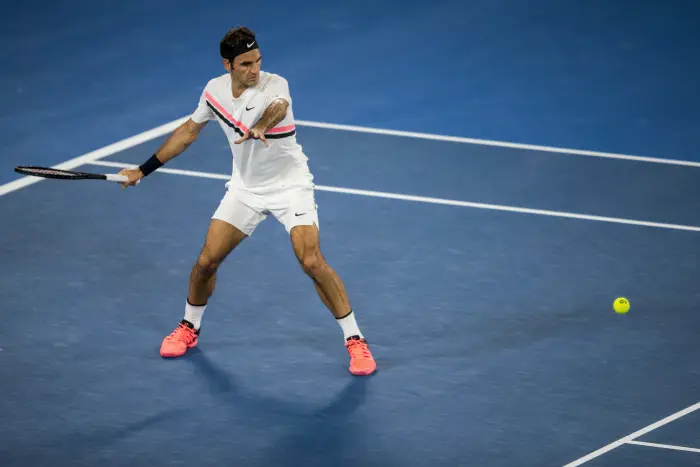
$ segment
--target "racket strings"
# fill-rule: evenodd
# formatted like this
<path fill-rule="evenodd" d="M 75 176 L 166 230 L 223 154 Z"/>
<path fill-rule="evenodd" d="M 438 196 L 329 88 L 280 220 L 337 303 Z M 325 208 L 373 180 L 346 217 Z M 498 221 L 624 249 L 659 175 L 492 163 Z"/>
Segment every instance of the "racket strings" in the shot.
<path fill-rule="evenodd" d="M 19 166 L 15 168 L 16 172 L 26 175 L 44 177 L 70 179 L 79 178 L 80 174 L 77 172 L 67 171 L 48 167 L 28 166 Z"/>
<path fill-rule="evenodd" d="M 56 169 L 47 169 L 37 168 L 33 168 L 31 169 L 25 169 L 26 172 L 34 173 L 38 174 L 47 175 L 61 175 L 63 176 L 70 175 L 69 173 Z"/>

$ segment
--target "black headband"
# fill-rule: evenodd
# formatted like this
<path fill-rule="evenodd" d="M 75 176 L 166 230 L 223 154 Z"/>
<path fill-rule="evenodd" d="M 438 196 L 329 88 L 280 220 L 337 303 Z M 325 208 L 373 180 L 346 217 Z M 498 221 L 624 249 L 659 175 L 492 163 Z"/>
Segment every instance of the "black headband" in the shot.
<path fill-rule="evenodd" d="M 227 44 L 223 42 L 220 45 L 220 53 L 223 59 L 233 60 L 237 56 L 245 53 L 259 48 L 257 40 L 253 37 L 249 42 L 246 40 L 241 41 L 238 45 L 234 47 Z"/>

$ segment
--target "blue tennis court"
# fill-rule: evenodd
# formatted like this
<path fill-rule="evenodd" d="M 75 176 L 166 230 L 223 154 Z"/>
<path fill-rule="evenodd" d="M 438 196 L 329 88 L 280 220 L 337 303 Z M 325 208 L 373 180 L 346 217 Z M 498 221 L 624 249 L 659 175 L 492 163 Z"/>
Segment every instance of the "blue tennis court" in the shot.
<path fill-rule="evenodd" d="M 62 69 L 87 73 L 95 80 L 82 84 L 56 72 L 63 93 L 41 108 L 42 92 L 17 93 L 18 82 L 40 83 L 39 72 L 28 62 L 11 58 L 11 72 L 2 78 L 7 105 L 0 182 L 0 287 L 5 325 L 0 328 L 0 465 L 111 466 L 131 465 L 352 466 L 694 466 L 700 464 L 700 314 L 700 237 L 698 135 L 691 131 L 700 114 L 689 105 L 700 100 L 697 92 L 685 95 L 687 108 L 648 104 L 654 133 L 629 123 L 637 110 L 622 104 L 611 114 L 595 106 L 613 95 L 619 76 L 571 108 L 532 108 L 532 119 L 517 111 L 528 103 L 524 94 L 499 111 L 480 76 L 466 92 L 457 77 L 445 77 L 444 88 L 432 94 L 436 109 L 399 117 L 387 111 L 425 105 L 426 96 L 406 94 L 408 76 L 399 89 L 389 85 L 392 65 L 411 59 L 391 33 L 420 25 L 433 27 L 442 42 L 450 34 L 515 37 L 538 44 L 543 24 L 565 37 L 570 14 L 593 21 L 570 45 L 595 53 L 622 26 L 634 51 L 654 54 L 666 46 L 700 49 L 697 30 L 682 37 L 687 18 L 699 9 L 688 1 L 669 7 L 638 1 L 637 12 L 620 19 L 621 6 L 544 2 L 532 11 L 530 25 L 519 22 L 515 4 L 509 14 L 492 17 L 493 4 L 438 4 L 428 13 L 401 11 L 383 21 L 362 16 L 351 7 L 303 6 L 308 34 L 293 40 L 344 50 L 350 29 L 365 28 L 362 42 L 378 40 L 395 52 L 366 83 L 378 95 L 349 90 L 335 112 L 322 100 L 350 82 L 328 78 L 315 91 L 308 56 L 298 50 L 289 58 L 274 44 L 294 29 L 280 11 L 246 19 L 267 34 L 271 66 L 290 80 L 301 142 L 316 180 L 323 254 L 342 278 L 377 361 L 378 373 L 366 379 L 350 376 L 340 331 L 300 268 L 283 227 L 270 217 L 225 261 L 204 318 L 199 346 L 178 360 L 161 359 L 157 348 L 183 314 L 189 273 L 231 170 L 231 155 L 220 129 L 212 122 L 186 152 L 134 188 L 123 190 L 110 182 L 37 180 L 13 175 L 11 166 L 30 163 L 109 173 L 142 163 L 196 104 L 206 72 L 217 73 L 215 58 L 202 38 L 217 45 L 219 29 L 208 36 L 209 26 L 245 21 L 219 19 L 223 2 L 201 7 L 178 1 L 143 5 L 127 1 L 109 18 L 88 1 L 63 9 L 40 2 L 46 12 L 30 26 L 30 6 L 17 6 L 2 35 L 19 41 L 23 25 L 37 42 L 17 45 L 25 53 L 46 43 L 48 19 L 64 21 L 55 40 L 68 52 Z M 189 73 L 183 63 L 171 61 L 183 84 L 162 83 L 162 95 L 179 94 L 177 100 L 155 99 L 148 75 L 172 56 L 148 63 L 148 40 L 167 29 L 161 22 L 152 32 L 148 22 L 169 11 L 164 17 L 197 40 L 170 45 L 188 62 L 205 68 Z M 690 63 L 682 79 L 671 67 L 665 76 L 648 73 L 635 86 L 678 98 L 700 70 Z M 457 57 L 453 69 L 464 70 L 490 62 L 462 42 L 445 48 L 437 56 Z M 108 35 L 88 47 L 84 40 L 109 25 L 122 31 L 123 40 L 90 66 L 89 56 L 111 40 Z M 669 42 L 651 48 L 642 32 L 668 18 L 664 31 Z M 540 69 L 574 66 L 554 44 Z M 632 301 L 629 314 L 613 313 L 612 301 L 621 295 Z M 40 107 L 23 120 L 8 118 L 25 103 Z M 346 67 L 335 55 L 326 63 L 333 77 Z M 593 115 L 620 122 L 616 137 Z M 523 88 L 525 77 L 510 85 L 502 75 L 497 85 Z M 121 69 L 109 76 L 103 68 L 107 59 Z M 482 47 L 502 52 L 505 38 Z M 481 104 L 492 108 L 479 119 L 472 115 Z M 95 19 L 81 27 L 77 11 Z M 626 54 L 628 70 L 641 62 Z"/>

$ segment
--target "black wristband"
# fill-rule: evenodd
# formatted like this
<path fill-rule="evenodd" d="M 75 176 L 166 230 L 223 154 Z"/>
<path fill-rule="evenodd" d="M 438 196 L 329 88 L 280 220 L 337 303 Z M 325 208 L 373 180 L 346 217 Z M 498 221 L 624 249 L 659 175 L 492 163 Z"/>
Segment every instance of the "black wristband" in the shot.
<path fill-rule="evenodd" d="M 162 166 L 163 164 L 154 154 L 145 162 L 139 166 L 140 171 L 144 174 L 144 177 L 147 176 Z"/>

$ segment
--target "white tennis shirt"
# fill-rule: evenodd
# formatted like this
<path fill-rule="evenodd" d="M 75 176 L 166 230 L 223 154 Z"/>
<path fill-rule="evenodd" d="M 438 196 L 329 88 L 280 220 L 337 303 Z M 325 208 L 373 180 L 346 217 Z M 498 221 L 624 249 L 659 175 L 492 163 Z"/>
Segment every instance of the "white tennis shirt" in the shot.
<path fill-rule="evenodd" d="M 288 185 L 311 185 L 313 178 L 308 168 L 307 159 L 296 139 L 296 131 L 292 107 L 292 102 L 287 81 L 278 75 L 261 71 L 258 84 L 245 90 L 240 97 L 234 98 L 232 94 L 230 74 L 225 74 L 209 81 L 202 94 L 198 105 L 191 117 L 194 122 L 201 123 L 214 119 L 218 121 L 228 140 L 233 157 L 232 177 L 226 186 L 233 185 L 255 193 L 263 194 Z M 265 134 L 268 146 L 259 140 L 249 139 L 240 144 L 233 143 L 246 133 L 257 123 L 270 103 L 278 97 L 287 100 L 289 105 L 286 115 L 283 120 Z"/>

